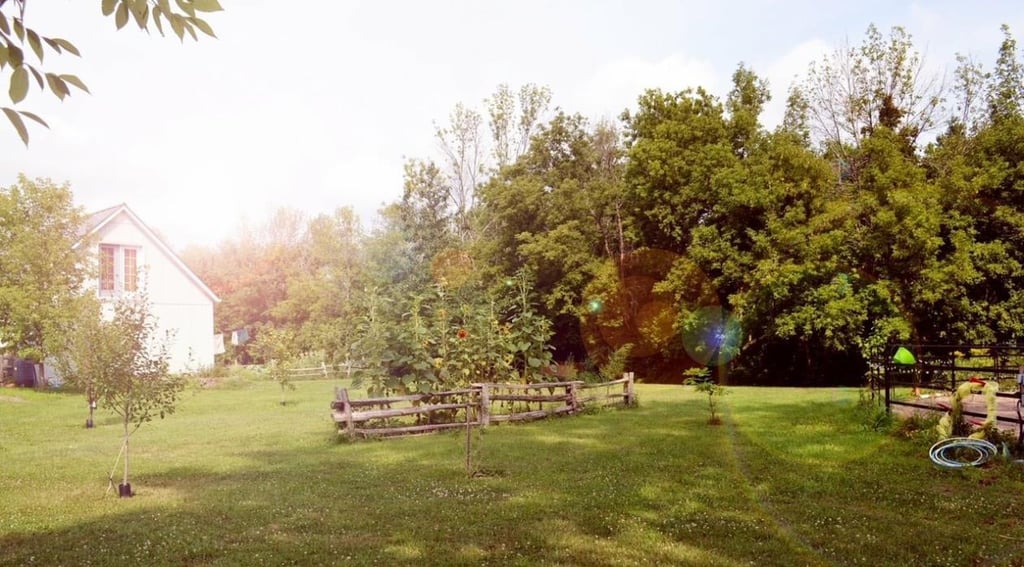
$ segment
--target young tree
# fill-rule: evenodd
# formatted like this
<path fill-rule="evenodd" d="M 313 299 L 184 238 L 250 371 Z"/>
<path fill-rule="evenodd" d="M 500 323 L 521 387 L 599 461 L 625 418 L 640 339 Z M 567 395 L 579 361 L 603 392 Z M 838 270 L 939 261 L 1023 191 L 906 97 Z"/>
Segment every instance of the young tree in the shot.
<path fill-rule="evenodd" d="M 71 94 L 70 85 L 89 93 L 85 83 L 75 75 L 47 72 L 42 67 L 47 47 L 58 55 L 65 53 L 80 56 L 78 49 L 67 39 L 45 37 L 26 25 L 25 16 L 28 0 L 0 0 L 0 77 L 10 74 L 9 99 L 16 105 L 25 99 L 34 80 L 42 92 L 48 90 L 61 100 Z M 196 14 L 222 10 L 218 0 L 177 0 L 173 9 L 169 0 L 102 0 L 101 9 L 104 16 L 113 16 L 117 28 L 122 29 L 132 17 L 141 30 L 148 30 L 151 22 L 162 36 L 165 22 L 182 42 L 186 33 L 198 41 L 196 30 L 215 38 L 213 29 Z M 24 117 L 47 127 L 46 122 L 35 113 L 4 106 L 0 107 L 26 146 L 29 139 Z M 35 57 L 36 65 L 30 63 L 29 51 Z"/>
<path fill-rule="evenodd" d="M 84 220 L 81 210 L 73 205 L 72 193 L 68 185 L 57 185 L 47 179 L 32 180 L 20 175 L 15 185 L 0 189 L 0 308 L 0 343 L 8 353 L 39 363 L 48 355 L 54 352 L 53 343 L 59 329 L 78 314 L 83 293 L 83 282 L 87 274 L 87 246 L 80 245 Z"/>
<path fill-rule="evenodd" d="M 185 377 L 168 375 L 168 345 L 170 337 L 157 337 L 156 319 L 150 313 L 148 299 L 143 293 L 118 300 L 114 305 L 102 306 L 97 302 L 66 329 L 64 345 L 57 358 L 59 370 L 69 385 L 80 387 L 91 393 L 100 404 L 121 417 L 122 431 L 123 478 L 119 486 L 119 495 L 126 498 L 133 495 L 129 477 L 130 473 L 129 442 L 131 435 L 145 423 L 158 416 L 162 418 L 174 412 L 176 404 L 185 384 Z"/>
<path fill-rule="evenodd" d="M 287 389 L 295 390 L 295 386 L 291 381 L 291 371 L 295 350 L 295 334 L 291 330 L 272 327 L 264 327 L 259 330 L 254 346 L 256 352 L 263 360 L 264 366 L 272 380 L 278 383 L 281 389 L 281 406 L 286 405 L 285 393 Z"/>

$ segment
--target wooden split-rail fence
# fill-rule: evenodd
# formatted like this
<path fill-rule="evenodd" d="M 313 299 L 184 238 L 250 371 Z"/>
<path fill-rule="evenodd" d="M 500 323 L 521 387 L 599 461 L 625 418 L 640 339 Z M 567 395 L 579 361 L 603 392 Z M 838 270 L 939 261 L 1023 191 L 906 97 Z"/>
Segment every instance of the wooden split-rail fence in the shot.
<path fill-rule="evenodd" d="M 636 404 L 634 376 L 632 372 L 623 375 L 622 379 L 596 384 L 589 384 L 579 381 L 522 384 L 500 383 L 476 383 L 465 389 L 384 398 L 352 399 L 347 389 L 335 388 L 335 400 L 331 403 L 332 415 L 340 434 L 356 437 L 396 436 L 430 433 L 449 429 L 479 426 L 484 427 L 497 423 L 535 420 L 557 415 L 574 415 L 587 408 L 620 405 L 629 407 Z"/>
<path fill-rule="evenodd" d="M 329 365 L 322 363 L 318 366 L 314 366 L 288 369 L 288 375 L 290 379 L 303 379 L 308 378 L 312 379 L 323 378 L 329 378 L 333 376 L 342 376 L 351 374 L 351 370 L 355 369 L 355 367 L 345 367 L 341 365 Z"/>

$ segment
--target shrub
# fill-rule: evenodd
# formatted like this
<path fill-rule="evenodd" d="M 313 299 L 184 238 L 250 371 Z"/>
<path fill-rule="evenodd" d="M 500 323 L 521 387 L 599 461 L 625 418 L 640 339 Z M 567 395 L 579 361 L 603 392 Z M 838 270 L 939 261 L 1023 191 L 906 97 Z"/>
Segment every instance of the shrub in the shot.
<path fill-rule="evenodd" d="M 894 422 L 893 416 L 887 411 L 882 400 L 876 397 L 874 399 L 869 392 L 863 389 L 859 393 L 859 398 L 856 407 L 856 412 L 862 425 L 866 430 L 873 431 L 885 431 L 890 429 Z"/>
<path fill-rule="evenodd" d="M 931 439 L 940 417 L 934 413 L 918 413 L 914 412 L 905 418 L 899 419 L 893 419 L 895 426 L 893 430 L 894 435 L 905 438 L 912 438 L 925 436 Z"/>
<path fill-rule="evenodd" d="M 604 381 L 608 382 L 621 378 L 624 372 L 633 348 L 633 344 L 627 343 L 617 349 L 609 356 L 608 360 L 600 369 L 600 374 Z"/>

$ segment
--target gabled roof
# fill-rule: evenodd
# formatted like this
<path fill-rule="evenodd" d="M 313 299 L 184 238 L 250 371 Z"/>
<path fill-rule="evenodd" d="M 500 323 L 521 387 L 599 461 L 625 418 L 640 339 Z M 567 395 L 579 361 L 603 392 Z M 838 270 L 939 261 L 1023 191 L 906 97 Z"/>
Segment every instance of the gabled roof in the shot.
<path fill-rule="evenodd" d="M 86 238 L 98 232 L 115 218 L 121 214 L 125 215 L 142 230 L 144 234 L 157 244 L 158 248 L 205 294 L 215 303 L 219 303 L 221 300 L 180 258 L 175 252 L 124 203 L 106 208 L 88 215 L 83 227 L 84 231 L 79 242 L 75 244 L 75 248 Z"/>
<path fill-rule="evenodd" d="M 106 208 L 96 212 L 89 214 L 84 225 L 80 238 L 83 238 L 88 235 L 93 233 L 100 225 L 105 223 L 110 218 L 122 207 L 128 208 L 126 204 L 122 203 L 121 204 Z"/>

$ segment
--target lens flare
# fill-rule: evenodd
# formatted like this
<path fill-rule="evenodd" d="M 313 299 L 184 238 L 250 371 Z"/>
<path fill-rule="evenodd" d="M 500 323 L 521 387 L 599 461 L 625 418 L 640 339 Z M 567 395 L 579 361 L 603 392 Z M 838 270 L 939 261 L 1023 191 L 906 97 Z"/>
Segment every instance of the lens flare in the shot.
<path fill-rule="evenodd" d="M 719 306 L 710 306 L 696 309 L 685 318 L 682 335 L 684 347 L 693 360 L 703 366 L 720 366 L 728 363 L 738 354 L 742 338 L 742 329 L 737 319 Z"/>

